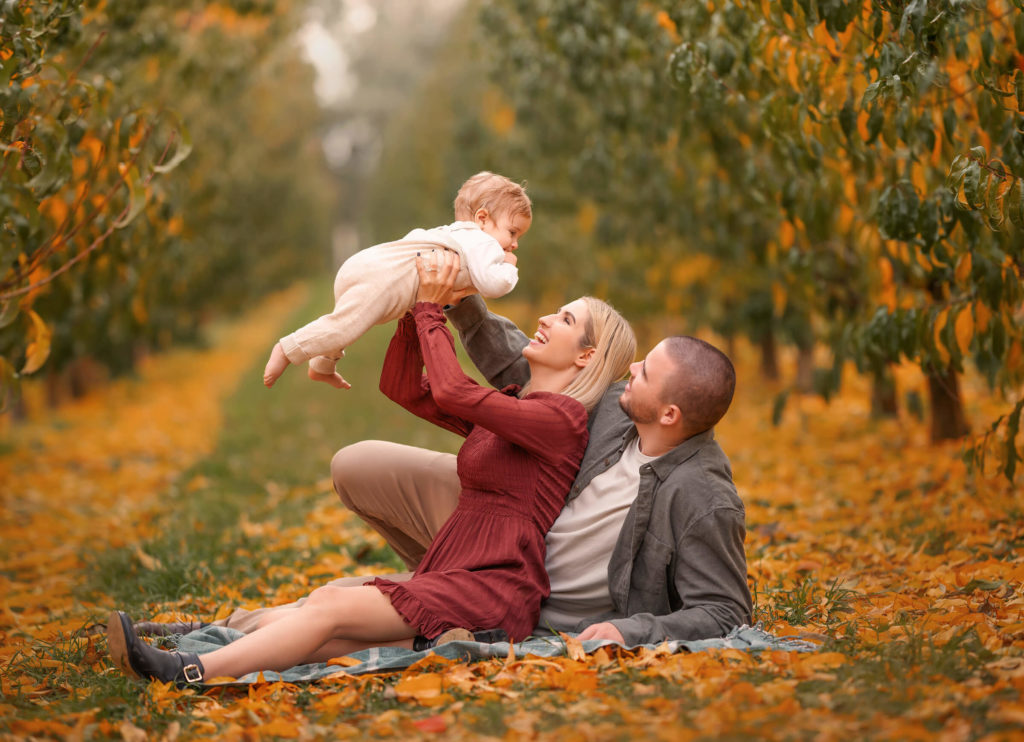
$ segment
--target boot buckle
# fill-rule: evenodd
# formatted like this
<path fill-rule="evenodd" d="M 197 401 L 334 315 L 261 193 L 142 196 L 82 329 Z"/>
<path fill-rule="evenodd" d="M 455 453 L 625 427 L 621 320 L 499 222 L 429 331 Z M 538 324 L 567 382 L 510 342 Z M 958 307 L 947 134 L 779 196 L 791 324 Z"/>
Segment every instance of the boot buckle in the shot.
<path fill-rule="evenodd" d="M 187 683 L 200 683 L 203 678 L 202 673 L 198 666 L 193 663 L 183 667 L 183 672 L 184 678 Z"/>

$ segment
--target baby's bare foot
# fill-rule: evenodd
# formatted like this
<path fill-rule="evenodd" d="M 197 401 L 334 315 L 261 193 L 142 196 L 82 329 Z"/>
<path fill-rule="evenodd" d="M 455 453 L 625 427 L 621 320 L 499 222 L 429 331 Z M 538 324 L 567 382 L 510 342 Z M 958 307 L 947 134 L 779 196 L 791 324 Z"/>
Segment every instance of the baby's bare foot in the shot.
<path fill-rule="evenodd" d="M 273 349 L 269 360 L 266 365 L 263 379 L 266 387 L 271 387 L 282 374 L 290 363 L 280 343 L 276 343 Z"/>
<path fill-rule="evenodd" d="M 315 372 L 312 368 L 308 368 L 308 375 L 311 380 L 323 382 L 339 389 L 350 389 L 351 385 L 337 372 L 330 374 Z"/>

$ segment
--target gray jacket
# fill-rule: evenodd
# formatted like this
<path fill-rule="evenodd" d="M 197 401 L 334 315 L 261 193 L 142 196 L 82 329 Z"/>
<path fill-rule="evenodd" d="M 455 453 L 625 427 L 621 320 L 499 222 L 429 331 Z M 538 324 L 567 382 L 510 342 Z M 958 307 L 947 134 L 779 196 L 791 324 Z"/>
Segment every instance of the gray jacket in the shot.
<path fill-rule="evenodd" d="M 752 605 L 746 579 L 744 508 L 733 483 L 729 461 L 709 430 L 690 438 L 662 456 L 642 466 L 639 492 L 627 515 L 609 562 L 609 588 L 615 612 L 582 621 L 577 630 L 597 622 L 612 621 L 628 645 L 672 639 L 692 640 L 726 635 L 734 626 L 751 622 Z M 447 312 L 472 360 L 488 380 L 497 387 L 528 381 L 530 369 L 520 353 L 529 340 L 511 321 L 489 312 L 479 296 L 472 296 Z M 590 438 L 579 473 L 566 500 L 576 497 L 593 479 L 617 462 L 638 431 L 617 403 L 625 383 L 612 385 L 591 414 L 589 422 Z"/>

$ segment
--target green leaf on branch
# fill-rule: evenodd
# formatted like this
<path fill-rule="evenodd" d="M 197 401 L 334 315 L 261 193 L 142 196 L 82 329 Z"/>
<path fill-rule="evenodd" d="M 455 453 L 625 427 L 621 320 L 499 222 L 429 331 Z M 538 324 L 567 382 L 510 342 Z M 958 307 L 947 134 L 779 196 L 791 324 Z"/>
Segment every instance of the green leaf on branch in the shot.
<path fill-rule="evenodd" d="M 176 131 L 175 135 L 179 142 L 174 154 L 166 163 L 160 164 L 153 167 L 153 172 L 164 174 L 172 171 L 189 156 L 193 149 L 193 145 L 191 135 L 187 127 L 178 118 L 175 114 L 167 114 L 176 120 Z"/>
<path fill-rule="evenodd" d="M 113 226 L 118 229 L 123 228 L 132 222 L 146 205 L 148 194 L 147 188 L 135 184 L 140 178 L 137 168 L 132 167 L 125 173 L 124 182 L 129 191 L 129 204 L 118 219 L 114 222 Z"/>
<path fill-rule="evenodd" d="M 20 307 L 17 301 L 11 300 L 4 302 L 0 302 L 0 329 L 9 325 L 16 319 L 20 312 Z"/>
<path fill-rule="evenodd" d="M 982 181 L 982 170 L 979 162 L 971 162 L 968 168 L 963 182 L 964 194 L 967 206 L 973 209 L 978 209 L 983 205 L 984 201 Z"/>
<path fill-rule="evenodd" d="M 910 240 L 917 234 L 920 200 L 915 188 L 912 183 L 904 180 L 890 186 L 884 191 L 879 201 L 878 210 L 879 226 L 884 237 L 888 239 Z"/>
<path fill-rule="evenodd" d="M 873 143 L 881 132 L 884 122 L 884 115 L 881 107 L 875 107 L 872 111 L 867 122 L 868 138 L 865 142 L 869 144 Z"/>
<path fill-rule="evenodd" d="M 1012 223 L 1019 228 L 1024 229 L 1024 192 L 1024 180 L 1015 177 L 1005 200 L 1007 215 Z"/>
<path fill-rule="evenodd" d="M 990 178 L 990 182 L 985 199 L 985 216 L 991 229 L 997 229 L 1003 224 L 1005 217 L 1003 211 L 1003 205 L 1000 193 L 1002 183 L 1002 179 L 998 178 Z"/>
<path fill-rule="evenodd" d="M 958 154 L 951 163 L 946 180 L 946 187 L 955 194 L 959 191 L 961 185 L 965 174 L 970 164 L 970 160 L 964 155 Z"/>
<path fill-rule="evenodd" d="M 958 118 L 955 109 L 950 105 L 945 110 L 942 117 L 943 119 L 944 132 L 947 140 L 950 144 L 954 144 L 954 136 L 957 126 Z"/>

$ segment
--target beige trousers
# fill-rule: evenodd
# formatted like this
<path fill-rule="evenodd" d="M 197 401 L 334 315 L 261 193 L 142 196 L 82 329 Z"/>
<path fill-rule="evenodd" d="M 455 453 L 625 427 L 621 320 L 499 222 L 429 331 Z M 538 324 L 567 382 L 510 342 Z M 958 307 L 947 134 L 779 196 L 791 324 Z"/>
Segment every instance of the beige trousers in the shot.
<path fill-rule="evenodd" d="M 455 509 L 461 487 L 456 473 L 456 456 L 383 441 L 370 440 L 353 444 L 338 451 L 332 460 L 331 471 L 335 490 L 344 504 L 380 533 L 410 569 L 414 570 L 436 534 Z M 304 597 L 296 602 L 274 607 L 251 610 L 238 609 L 230 616 L 214 623 L 248 633 L 258 628 L 263 617 L 269 612 L 294 610 L 305 602 Z M 359 586 L 371 578 L 363 577 L 338 578 L 328 584 L 339 586 Z M 410 579 L 412 572 L 385 575 L 396 582 Z"/>

